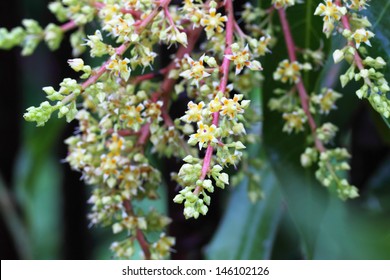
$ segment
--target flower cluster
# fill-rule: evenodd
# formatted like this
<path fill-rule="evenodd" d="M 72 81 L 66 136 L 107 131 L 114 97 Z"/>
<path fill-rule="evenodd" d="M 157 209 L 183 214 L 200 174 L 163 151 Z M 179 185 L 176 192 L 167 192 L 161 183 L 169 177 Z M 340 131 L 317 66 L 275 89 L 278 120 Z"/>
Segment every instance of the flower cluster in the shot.
<path fill-rule="evenodd" d="M 340 98 L 341 98 L 341 94 L 329 88 L 323 88 L 320 94 L 316 95 L 312 95 L 311 100 L 314 104 L 318 105 L 321 114 L 327 114 L 331 111 L 329 110 L 335 109 L 337 108 L 335 104 L 336 101 Z"/>
<path fill-rule="evenodd" d="M 329 3 L 333 8 L 342 11 L 337 18 L 344 17 L 343 23 L 338 30 L 349 43 L 344 48 L 335 50 L 333 56 L 335 63 L 345 60 L 351 65 L 347 70 L 345 74 L 341 75 L 340 79 L 343 87 L 347 85 L 352 80 L 363 81 L 363 85 L 355 93 L 360 99 L 365 98 L 369 100 L 375 110 L 376 110 L 386 118 L 390 117 L 390 101 L 387 97 L 387 94 L 390 90 L 388 83 L 385 78 L 382 69 L 387 65 L 382 57 L 373 58 L 367 55 L 367 51 L 362 49 L 362 42 L 367 46 L 371 47 L 370 39 L 376 35 L 368 29 L 371 25 L 367 18 L 359 14 L 358 12 L 365 9 L 368 5 L 368 1 L 364 0 L 358 0 L 356 1 L 344 1 L 347 6 L 342 6 L 341 0 L 334 3 Z M 320 4 L 317 9 L 315 14 L 324 15 L 317 12 L 325 5 Z"/>
<path fill-rule="evenodd" d="M 287 7 L 295 5 L 298 1 L 294 0 L 272 0 L 272 4 L 276 7 L 275 8 L 279 9 L 283 8 L 287 8 Z"/>
<path fill-rule="evenodd" d="M 218 1 L 185 0 L 180 4 L 165 0 L 156 1 L 144 0 L 131 1 L 119 0 L 96 1 L 86 0 L 57 0 L 49 5 L 50 10 L 63 25 L 48 24 L 44 29 L 35 20 L 23 20 L 22 25 L 11 30 L 0 28 L 0 47 L 4 49 L 21 46 L 23 55 L 30 55 L 42 40 L 53 50 L 58 48 L 65 33 L 71 31 L 70 37 L 74 58 L 68 60 L 69 66 L 80 75 L 81 81 L 65 77 L 57 90 L 50 86 L 42 88 L 47 98 L 39 107 L 29 107 L 23 117 L 39 126 L 44 125 L 55 111 L 69 122 L 75 119 L 79 124 L 76 134 L 66 140 L 69 150 L 66 160 L 74 170 L 79 171 L 87 184 L 95 186 L 89 201 L 91 207 L 90 224 L 109 226 L 114 234 L 125 236 L 112 244 L 111 249 L 118 258 L 131 258 L 139 245 L 145 259 L 167 259 L 176 241 L 164 232 L 171 219 L 153 209 L 143 210 L 134 201 L 157 199 L 161 191 L 162 177 L 150 155 L 183 158 L 183 166 L 171 176 L 181 187 L 173 202 L 184 204 L 184 218 L 196 218 L 207 213 L 211 204 L 211 195 L 217 187 L 222 189 L 246 176 L 249 180 L 249 198 L 253 201 L 262 197 L 259 176 L 252 174 L 247 170 L 261 167 L 259 160 L 250 167 L 240 160 L 247 158 L 246 145 L 257 138 L 246 134 L 261 115 L 251 105 L 251 99 L 264 100 L 259 96 L 253 97 L 252 89 L 261 85 L 263 67 L 260 61 L 277 42 L 274 37 L 280 30 L 284 31 L 288 57 L 270 70 L 279 88 L 274 89 L 275 96 L 269 99 L 268 107 L 280 113 L 281 129 L 288 134 L 308 132 L 300 159 L 302 167 L 316 167 L 315 176 L 322 185 L 335 192 L 342 200 L 358 196 L 357 189 L 345 180 L 350 155 L 345 149 L 334 147 L 337 127 L 329 122 L 320 123 L 321 115 L 326 115 L 336 108 L 336 101 L 343 96 L 330 88 L 315 89 L 308 93 L 304 71 L 317 71 L 326 58 L 321 46 L 315 50 L 298 48 L 293 40 L 285 10 L 299 2 L 295 0 L 272 0 L 272 6 L 265 10 L 246 3 L 237 21 L 232 0 Z M 314 14 L 323 17 L 323 31 L 327 37 L 338 31 L 348 41 L 343 48 L 334 51 L 333 58 L 336 63 L 345 60 L 351 65 L 340 78 L 343 87 L 352 80 L 364 82 L 356 95 L 368 99 L 376 110 L 386 118 L 390 116 L 389 86 L 382 72 L 387 63 L 380 57 L 370 57 L 365 50 L 374 36 L 367 19 L 359 13 L 368 6 L 368 0 L 326 0 L 318 5 Z M 166 46 L 178 49 L 166 67 L 155 70 L 161 63 L 156 63 L 157 50 Z M 170 110 L 177 100 L 189 100 L 186 107 L 177 118 L 173 119 Z M 94 69 L 80 57 L 87 49 L 90 57 L 100 57 L 104 62 Z M 90 22 L 99 26 L 90 34 L 84 34 Z M 274 14 L 279 14 L 282 29 L 275 28 Z M 235 175 L 228 169 L 232 165 L 237 171 Z"/>
<path fill-rule="evenodd" d="M 222 16 L 221 13 L 216 13 L 217 4 L 215 1 L 211 1 L 210 4 L 210 8 L 207 14 L 201 19 L 200 24 L 205 27 L 206 35 L 207 33 L 207 38 L 209 39 L 216 33 L 214 32 L 221 33 L 223 32 L 224 23 L 228 20 L 226 16 Z"/>
<path fill-rule="evenodd" d="M 115 235 L 126 231 L 128 238 L 112 243 L 111 249 L 119 257 L 129 258 L 133 255 L 136 241 L 140 244 L 145 258 L 166 258 L 174 244 L 174 239 L 161 233 L 171 220 L 153 210 L 145 213 L 132 204 L 134 200 L 157 198 L 161 180 L 159 171 L 151 164 L 146 156 L 147 143 L 151 143 L 151 152 L 164 156 L 184 157 L 186 162 L 174 177 L 183 188 L 174 200 L 178 202 L 184 202 L 184 215 L 188 218 L 206 214 L 212 198 L 207 194 L 213 192 L 215 186 L 222 188 L 229 184 L 229 176 L 222 168 L 231 165 L 237 166 L 243 155 L 247 121 L 245 115 L 250 103 L 239 90 L 247 91 L 248 86 L 259 80 L 259 76 L 250 74 L 247 70 L 262 70 L 261 64 L 256 59 L 270 52 L 271 36 L 266 32 L 254 33 L 254 38 L 234 28 L 234 18 L 232 1 L 220 2 L 185 1 L 181 7 L 171 5 L 169 0 L 156 2 L 144 1 L 81 1 L 66 0 L 50 3 L 49 8 L 63 25 L 59 26 L 51 24 L 44 29 L 34 20 L 23 20 L 23 26 L 8 30 L 0 29 L 0 47 L 8 49 L 18 45 L 23 47 L 23 54 L 31 54 L 41 40 L 45 41 L 51 49 L 57 49 L 65 32 L 72 31 L 70 39 L 75 58 L 68 60 L 69 67 L 80 74 L 81 83 L 71 78 L 64 79 L 57 90 L 52 87 L 43 88 L 48 100 L 42 103 L 40 107 L 30 107 L 24 116 L 26 120 L 36 122 L 38 126 L 44 125 L 54 112 L 70 121 L 75 119 L 80 123 L 76 134 L 65 141 L 70 148 L 66 160 L 72 168 L 82 173 L 83 180 L 88 184 L 96 186 L 90 199 L 92 211 L 89 217 L 92 225 L 110 225 Z M 156 44 L 180 44 L 176 59 L 158 73 L 164 78 L 160 84 L 150 81 L 156 76 L 153 72 L 134 76 L 138 72 L 154 65 Z M 179 94 L 185 90 L 192 100 L 188 104 L 188 109 L 180 119 L 172 120 L 169 115 L 170 95 L 173 90 Z M 78 57 L 88 48 L 90 57 L 103 57 L 106 61 L 99 67 L 94 69 Z M 200 47 L 201 55 L 195 52 L 191 53 L 203 29 L 208 38 Z M 96 19 L 101 26 L 91 34 L 84 34 L 85 25 Z M 150 232 L 161 232 L 160 238 L 148 238 Z M 229 75 L 231 68 L 235 68 L 235 77 Z M 200 150 L 207 150 L 202 160 Z M 252 113 L 248 120 L 255 119 Z"/>
<path fill-rule="evenodd" d="M 250 54 L 249 50 L 248 45 L 243 49 L 241 50 L 239 45 L 236 43 L 231 46 L 233 54 L 231 55 L 226 55 L 224 56 L 230 60 L 232 60 L 236 67 L 235 73 L 236 75 L 240 73 L 243 70 L 244 66 L 245 66 L 252 70 L 262 70 L 261 64 L 257 61 L 256 60 L 252 61 L 250 61 Z M 264 51 L 260 53 L 264 54 Z M 264 42 L 262 45 L 265 46 Z"/>
<path fill-rule="evenodd" d="M 301 75 L 300 71 L 303 70 L 310 70 L 312 66 L 308 63 L 302 64 L 296 61 L 291 62 L 287 60 L 282 60 L 279 64 L 278 68 L 276 70 L 273 75 L 274 80 L 279 80 L 284 83 L 297 83 L 299 80 Z"/>
<path fill-rule="evenodd" d="M 223 166 L 236 165 L 239 161 L 242 155 L 241 150 L 246 149 L 241 141 L 234 139 L 239 139 L 247 133 L 243 124 L 239 121 L 249 105 L 249 100 L 242 100 L 243 95 L 236 95 L 232 98 L 223 97 L 222 92 L 219 92 L 215 98 L 206 105 L 203 101 L 196 104 L 191 101 L 188 105 L 188 109 L 181 120 L 188 123 L 197 122 L 197 132 L 190 134 L 188 142 L 191 145 L 198 145 L 200 149 L 206 148 L 206 153 L 210 158 L 205 157 L 202 168 L 201 159 L 192 156 L 188 156 L 183 160 L 186 162 L 179 171 L 177 175 L 177 181 L 185 188 L 175 197 L 174 201 L 178 203 L 184 203 L 185 208 L 184 215 L 188 218 L 192 217 L 197 218 L 199 214 L 206 215 L 211 199 L 207 192 L 212 193 L 214 190 L 214 185 L 211 178 L 213 178 L 217 187 L 223 188 L 229 184 L 229 177 L 227 173 L 221 172 Z M 212 120 L 214 114 L 220 114 L 221 119 L 219 128 Z M 216 149 L 216 155 L 215 162 L 208 153 L 212 149 Z M 211 166 L 206 166 L 207 170 L 205 168 L 205 161 L 214 161 L 206 163 Z"/>
<path fill-rule="evenodd" d="M 347 13 L 347 9 L 345 7 L 341 7 L 333 2 L 333 0 L 325 0 L 325 5 L 321 2 L 316 9 L 314 14 L 317 15 L 322 16 L 323 18 L 324 23 L 323 28 L 323 32 L 329 37 L 333 31 L 335 27 L 335 23 L 336 24 L 340 21 L 341 17 L 345 15 Z"/>

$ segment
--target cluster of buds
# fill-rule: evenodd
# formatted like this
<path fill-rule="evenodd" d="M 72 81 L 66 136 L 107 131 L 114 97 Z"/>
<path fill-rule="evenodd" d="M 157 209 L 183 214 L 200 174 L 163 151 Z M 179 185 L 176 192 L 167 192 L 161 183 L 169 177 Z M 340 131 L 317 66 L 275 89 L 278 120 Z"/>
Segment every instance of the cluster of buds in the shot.
<path fill-rule="evenodd" d="M 9 30 L 0 28 L 0 47 L 6 50 L 18 45 L 23 48 L 22 54 L 29 55 L 43 39 L 52 50 L 59 47 L 65 32 L 71 31 L 70 40 L 75 58 L 68 60 L 69 66 L 80 74 L 81 83 L 68 77 L 60 83 L 58 91 L 51 87 L 42 88 L 48 99 L 38 107 L 29 107 L 24 116 L 26 120 L 36 122 L 38 126 L 44 125 L 55 111 L 69 122 L 75 119 L 80 123 L 76 135 L 65 140 L 70 149 L 66 159 L 72 168 L 82 173 L 82 178 L 87 184 L 96 186 L 89 200 L 91 207 L 90 220 L 92 225 L 110 226 L 114 234 L 126 233 L 126 237 L 112 244 L 111 248 L 117 257 L 131 258 L 135 251 L 135 243 L 139 244 L 145 259 L 159 259 L 168 257 L 175 240 L 164 232 L 171 219 L 153 209 L 144 212 L 134 201 L 157 199 L 162 185 L 162 175 L 147 157 L 151 153 L 161 156 L 182 158 L 185 164 L 171 177 L 182 187 L 173 201 L 184 205 L 184 217 L 196 218 L 208 212 L 215 187 L 223 189 L 245 175 L 241 171 L 233 178 L 227 170 L 231 165 L 238 169 L 245 154 L 246 145 L 250 141 L 247 132 L 259 117 L 250 105 L 250 90 L 260 84 L 262 66 L 259 60 L 269 53 L 275 43 L 272 16 L 276 11 L 280 17 L 289 57 L 281 61 L 273 73 L 273 79 L 283 87 L 274 90 L 276 97 L 270 99 L 268 107 L 281 113 L 284 122 L 283 131 L 300 133 L 309 128 L 308 144 L 301 156 L 302 167 L 317 165 L 316 177 L 322 185 L 336 192 L 342 200 L 358 196 L 357 189 L 345 179 L 349 156 L 345 149 L 332 147 L 338 128 L 331 123 L 316 124 L 313 114 L 328 115 L 341 95 L 328 87 L 308 95 L 302 77 L 304 71 L 314 70 L 323 64 L 324 56 L 321 50 L 303 50 L 299 61 L 287 20 L 285 9 L 299 2 L 295 0 L 272 0 L 272 7 L 266 10 L 246 4 L 241 14 L 243 30 L 235 16 L 232 0 L 216 1 L 186 0 L 179 6 L 168 0 L 153 1 L 95 0 L 57 0 L 48 6 L 63 25 L 50 24 L 44 29 L 34 20 L 23 20 L 23 26 Z M 359 12 L 367 7 L 368 0 L 326 0 L 318 5 L 315 14 L 323 17 L 324 23 L 323 31 L 328 38 L 334 32 L 340 32 L 347 40 L 347 46 L 332 53 L 336 63 L 345 60 L 352 66 L 340 77 L 343 88 L 350 80 L 363 81 L 363 85 L 356 93 L 358 97 L 368 99 L 376 110 L 386 117 L 390 117 L 390 102 L 386 95 L 390 90 L 382 70 L 386 64 L 383 58 L 361 57 L 365 46 L 371 46 L 370 39 L 375 36 L 368 28 L 372 25 Z M 157 46 L 177 46 L 176 55 L 168 66 L 153 72 L 147 72 L 157 66 L 155 62 Z M 190 100 L 182 116 L 172 120 L 168 110 L 184 92 Z M 263 197 L 259 187 L 260 177 L 252 174 L 249 178 L 249 196 L 252 201 Z M 78 57 L 88 49 L 90 57 L 102 57 L 106 62 L 94 69 Z M 95 20 L 101 26 L 90 35 L 84 33 L 85 25 Z M 203 31 L 206 35 L 203 43 L 197 44 Z"/>
<path fill-rule="evenodd" d="M 376 110 L 386 118 L 390 117 L 390 100 L 386 97 L 390 89 L 382 71 L 386 64 L 382 57 L 373 58 L 366 55 L 367 51 L 362 45 L 363 42 L 367 47 L 371 47 L 370 39 L 376 35 L 370 30 L 371 24 L 367 18 L 358 12 L 365 9 L 368 5 L 369 0 L 349 1 L 344 1 L 345 6 L 338 0 L 333 3 L 333 1 L 327 0 L 326 5 L 320 4 L 314 14 L 324 16 L 324 22 L 329 20 L 330 14 L 333 14 L 332 18 L 337 19 L 339 27 L 337 30 L 346 39 L 348 43 L 344 48 L 335 50 L 332 56 L 336 64 L 344 60 L 351 65 L 345 73 L 340 78 L 343 87 L 347 85 L 351 80 L 363 81 L 363 85 L 355 93 L 360 99 L 365 98 L 369 100 L 375 110 Z M 330 32 L 324 32 L 329 36 Z M 365 57 L 362 59 L 363 53 Z"/>
<path fill-rule="evenodd" d="M 245 147 L 239 139 L 245 135 L 246 131 L 242 122 L 243 114 L 250 104 L 249 100 L 242 100 L 243 95 L 236 95 L 232 98 L 227 98 L 223 96 L 222 92 L 219 92 L 214 99 L 206 105 L 203 101 L 198 104 L 190 102 L 186 113 L 180 120 L 189 123 L 196 122 L 198 128 L 196 133 L 191 133 L 188 142 L 191 145 L 198 145 L 199 149 L 206 149 L 206 155 L 203 164 L 200 158 L 191 156 L 187 156 L 184 160 L 186 162 L 181 168 L 176 176 L 178 183 L 185 187 L 173 200 L 178 203 L 184 203 L 185 208 L 184 213 L 186 218 L 192 217 L 197 218 L 199 214 L 206 215 L 211 198 L 206 194 L 214 192 L 214 185 L 211 177 L 215 182 L 215 186 L 222 188 L 229 184 L 229 177 L 227 173 L 221 172 L 224 166 L 237 165 L 240 160 L 242 155 L 242 151 Z M 213 114 L 220 114 L 219 127 L 217 127 L 213 120 Z M 216 157 L 212 160 L 209 150 L 216 149 Z"/>

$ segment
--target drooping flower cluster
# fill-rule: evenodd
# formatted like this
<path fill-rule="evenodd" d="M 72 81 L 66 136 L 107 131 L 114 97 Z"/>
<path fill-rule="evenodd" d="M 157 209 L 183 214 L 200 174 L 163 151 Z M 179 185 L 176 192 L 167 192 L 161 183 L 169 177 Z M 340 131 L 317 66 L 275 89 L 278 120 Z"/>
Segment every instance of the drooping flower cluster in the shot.
<path fill-rule="evenodd" d="M 316 176 L 320 183 L 338 194 L 341 199 L 354 198 L 358 196 L 357 189 L 347 182 L 344 171 L 350 168 L 346 161 L 350 156 L 344 149 L 328 147 L 334 144 L 334 138 L 338 130 L 336 126 L 328 122 L 319 125 L 313 115 L 318 114 L 327 114 L 336 107 L 335 103 L 342 95 L 329 88 L 323 88 L 319 94 L 313 93 L 309 97 L 302 77 L 301 70 L 312 70 L 311 64 L 307 62 L 302 64 L 297 61 L 297 48 L 290 34 L 285 34 L 289 58 L 280 62 L 273 76 L 274 80 L 294 85 L 291 89 L 276 89 L 274 93 L 279 96 L 270 99 L 269 104 L 270 109 L 282 112 L 284 122 L 283 131 L 288 133 L 305 131 L 308 126 L 311 132 L 306 141 L 309 145 L 301 155 L 301 163 L 304 168 L 316 164 L 318 168 Z M 341 6 L 340 1 L 334 1 L 326 0 L 325 4 L 320 3 L 314 14 L 324 17 L 324 32 L 328 37 L 336 27 L 349 21 L 345 17 L 349 8 Z M 369 38 L 374 37 L 372 33 L 357 26 L 354 32 L 348 31 L 350 41 L 349 50 L 353 49 L 349 55 L 354 57 L 356 48 L 363 42 L 369 45 Z M 303 59 L 312 63 L 317 66 L 321 64 L 318 59 L 323 57 L 319 51 L 302 50 Z M 333 53 L 334 60 L 338 62 L 344 58 L 346 50 L 338 50 Z M 287 19 L 283 11 L 278 13 L 281 19 L 282 25 L 286 25 Z M 381 63 L 381 58 L 370 60 L 376 63 Z M 282 26 L 286 33 L 290 32 L 288 26 Z M 366 77 L 370 76 L 367 70 L 361 73 Z M 360 79 L 361 77 L 353 73 L 353 78 Z M 378 101 L 383 107 L 383 102 Z M 342 82 L 346 79 L 342 77 Z M 346 35 L 344 30 L 343 35 Z"/>
<path fill-rule="evenodd" d="M 110 226 L 114 234 L 127 234 L 122 239 L 113 243 L 110 247 L 117 257 L 130 258 L 134 254 L 137 242 L 145 259 L 168 258 L 175 240 L 163 232 L 171 220 L 154 209 L 143 211 L 135 201 L 158 198 L 162 184 L 162 175 L 147 155 L 152 154 L 167 157 L 176 156 L 185 162 L 172 177 L 182 187 L 173 202 L 184 204 L 184 217 L 195 218 L 208 213 L 215 187 L 224 188 L 235 179 L 245 176 L 240 170 L 235 178 L 226 169 L 231 166 L 239 169 L 241 159 L 245 157 L 245 145 L 255 137 L 248 137 L 247 131 L 259 117 L 257 111 L 250 106 L 249 91 L 260 86 L 262 65 L 259 60 L 276 44 L 273 17 L 278 12 L 286 39 L 289 58 L 281 61 L 273 73 L 273 78 L 282 88 L 275 88 L 276 97 L 271 98 L 268 104 L 271 110 L 281 112 L 282 129 L 289 134 L 310 131 L 306 139 L 307 144 L 300 158 L 302 167 L 317 166 L 315 175 L 321 184 L 337 193 L 341 200 L 358 196 L 357 190 L 344 179 L 350 155 L 345 149 L 332 147 L 338 128 L 330 122 L 318 123 L 319 115 L 326 115 L 336 108 L 336 102 L 342 95 L 329 88 L 324 88 L 317 92 L 308 93 L 303 78 L 306 71 L 319 69 L 326 58 L 321 46 L 316 50 L 298 48 L 290 37 L 285 9 L 300 2 L 295 0 L 272 0 L 272 8 L 265 10 L 246 3 L 241 14 L 242 21 L 236 20 L 232 0 L 218 1 L 185 0 L 180 4 L 165 0 L 158 1 L 142 0 L 127 1 L 123 0 L 58 0 L 50 4 L 49 8 L 63 25 L 50 24 L 43 29 L 35 20 L 23 20 L 23 26 L 10 30 L 0 29 L 0 47 L 6 49 L 19 45 L 24 55 L 30 55 L 42 40 L 53 50 L 59 47 L 65 32 L 71 31 L 70 40 L 75 58 L 68 60 L 69 66 L 80 75 L 82 82 L 66 77 L 56 90 L 52 87 L 43 87 L 47 100 L 38 107 L 29 107 L 24 117 L 40 126 L 44 125 L 54 112 L 68 121 L 77 120 L 79 124 L 76 135 L 65 140 L 70 149 L 66 159 L 72 168 L 82 173 L 82 178 L 87 184 L 96 186 L 89 200 L 92 210 L 89 216 L 92 225 Z M 348 41 L 345 47 L 332 53 L 336 63 L 344 59 L 352 65 L 340 79 L 343 87 L 352 79 L 363 81 L 363 85 L 356 93 L 359 98 L 367 98 L 376 110 L 386 117 L 390 117 L 390 102 L 386 95 L 390 90 L 381 70 L 387 65 L 382 57 L 372 58 L 363 51 L 364 45 L 371 46 L 370 39 L 375 36 L 369 29 L 371 24 L 358 12 L 368 7 L 368 0 L 324 0 L 314 12 L 324 20 L 323 32 L 328 36 L 339 31 Z M 176 54 L 166 67 L 151 71 L 161 64 L 156 62 L 157 48 L 177 47 Z M 185 94 L 190 100 L 181 117 L 172 120 L 168 110 Z M 258 176 L 249 176 L 249 196 L 252 201 L 262 197 Z M 87 50 L 91 57 L 100 57 L 106 61 L 94 69 L 78 57 Z M 99 23 L 99 28 L 86 36 L 86 23 Z"/>
<path fill-rule="evenodd" d="M 366 54 L 367 52 L 360 49 L 363 43 L 367 46 L 371 47 L 370 39 L 376 35 L 370 30 L 371 24 L 366 17 L 358 13 L 367 8 L 369 0 L 343 1 L 347 6 L 342 5 L 341 1 L 338 0 L 331 4 L 337 9 L 343 11 L 342 15 L 344 18 L 341 25 L 339 22 L 339 31 L 349 43 L 344 48 L 335 50 L 333 56 L 335 64 L 345 59 L 351 65 L 348 69 L 345 74 L 341 75 L 340 79 L 343 87 L 353 79 L 357 81 L 362 80 L 363 84 L 360 89 L 356 91 L 356 95 L 361 99 L 366 97 L 370 102 L 374 109 L 387 118 L 390 116 L 390 101 L 387 97 L 387 94 L 390 90 L 388 83 L 385 78 L 382 69 L 387 65 L 382 57 L 373 58 Z M 317 9 L 321 9 L 321 3 Z"/>
<path fill-rule="evenodd" d="M 236 165 L 239 161 L 242 155 L 241 150 L 246 149 L 241 141 L 234 139 L 241 139 L 246 133 L 244 126 L 239 120 L 249 105 L 249 100 L 242 100 L 243 95 L 236 95 L 232 98 L 224 97 L 222 92 L 219 92 L 215 98 L 206 105 L 203 101 L 197 104 L 190 102 L 186 114 L 180 119 L 186 123 L 197 122 L 197 129 L 195 133 L 191 133 L 188 142 L 191 145 L 198 145 L 199 149 L 205 149 L 209 151 L 216 148 L 216 157 L 213 164 L 209 163 L 210 167 L 204 165 L 207 160 L 212 160 L 210 154 L 208 159 L 204 159 L 202 168 L 201 159 L 191 156 L 184 158 L 185 163 L 179 171 L 177 179 L 180 184 L 185 187 L 173 200 L 178 203 L 184 203 L 185 208 L 184 215 L 188 218 L 193 217 L 197 218 L 199 214 L 206 215 L 211 199 L 207 194 L 206 191 L 210 193 L 214 192 L 214 186 L 211 180 L 205 177 L 213 178 L 217 187 L 223 188 L 229 184 L 229 176 L 225 173 L 221 172 L 224 166 L 232 165 Z M 219 127 L 213 121 L 213 114 L 220 114 Z M 205 168 L 210 169 L 205 171 Z"/>

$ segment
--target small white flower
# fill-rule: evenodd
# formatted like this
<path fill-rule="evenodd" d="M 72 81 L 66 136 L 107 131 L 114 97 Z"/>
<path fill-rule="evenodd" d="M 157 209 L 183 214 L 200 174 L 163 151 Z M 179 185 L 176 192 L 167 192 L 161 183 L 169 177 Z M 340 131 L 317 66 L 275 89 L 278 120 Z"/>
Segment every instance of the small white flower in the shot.
<path fill-rule="evenodd" d="M 70 59 L 67 61 L 71 68 L 77 72 L 81 71 L 82 70 L 84 66 L 84 62 L 83 60 L 79 58 L 74 58 L 76 59 Z"/>

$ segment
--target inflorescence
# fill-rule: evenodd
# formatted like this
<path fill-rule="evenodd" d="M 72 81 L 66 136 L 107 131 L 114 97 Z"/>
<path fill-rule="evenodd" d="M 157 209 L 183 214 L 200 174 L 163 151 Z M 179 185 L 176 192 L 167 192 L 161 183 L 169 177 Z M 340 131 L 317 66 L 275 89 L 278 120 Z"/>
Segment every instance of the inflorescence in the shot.
<path fill-rule="evenodd" d="M 309 129 L 308 145 L 301 155 L 302 167 L 317 166 L 316 176 L 320 183 L 336 192 L 342 200 L 358 196 L 357 189 L 345 179 L 350 155 L 345 148 L 331 147 L 338 128 L 332 123 L 317 124 L 312 116 L 316 114 L 325 115 L 336 109 L 335 103 L 342 95 L 330 88 L 323 88 L 320 92 L 308 94 L 302 80 L 302 71 L 311 71 L 321 64 L 325 57 L 321 50 L 306 50 L 301 63 L 297 59 L 296 47 L 290 32 L 285 9 L 300 2 L 292 0 L 272 0 L 272 7 L 264 11 L 247 3 L 240 14 L 244 33 L 235 17 L 232 0 L 218 1 L 184 0 L 180 5 L 172 4 L 170 0 L 60 0 L 50 3 L 49 9 L 63 25 L 50 24 L 43 29 L 35 20 L 23 20 L 23 26 L 10 30 L 0 29 L 0 47 L 4 49 L 21 46 L 23 55 L 30 55 L 42 40 L 53 50 L 58 48 L 66 32 L 71 32 L 70 39 L 74 57 L 68 61 L 70 67 L 81 76 L 78 80 L 65 77 L 57 89 L 51 86 L 43 88 L 48 100 L 35 107 L 28 108 L 24 116 L 26 120 L 36 122 L 37 126 L 43 126 L 55 112 L 69 122 L 75 119 L 79 122 L 77 133 L 65 141 L 70 150 L 66 160 L 72 168 L 82 173 L 83 181 L 96 187 L 88 202 L 93 206 L 89 217 L 92 225 L 111 226 L 114 234 L 126 233 L 121 240 L 113 243 L 111 248 L 117 257 L 130 258 L 134 253 L 134 243 L 138 242 L 146 259 L 167 258 L 175 241 L 163 232 L 171 220 L 154 209 L 147 212 L 136 206 L 139 200 L 158 198 L 158 190 L 163 184 L 160 172 L 150 161 L 149 152 L 162 156 L 183 158 L 184 164 L 172 176 L 182 188 L 174 198 L 174 202 L 184 205 L 184 217 L 195 218 L 207 214 L 215 187 L 223 189 L 232 181 L 226 170 L 229 166 L 239 167 L 249 138 L 247 132 L 255 118 L 250 102 L 249 91 L 261 82 L 261 57 L 270 54 L 272 46 L 276 43 L 272 14 L 278 12 L 289 57 L 280 62 L 274 74 L 275 85 L 282 84 L 268 104 L 271 109 L 279 111 L 284 122 L 283 132 L 298 133 Z M 355 95 L 369 100 L 373 107 L 386 118 L 390 116 L 390 102 L 386 94 L 390 89 L 381 70 L 387 65 L 383 58 L 366 55 L 373 33 L 369 30 L 371 23 L 359 13 L 369 5 L 367 0 L 327 0 L 316 7 L 315 14 L 324 18 L 323 31 L 327 37 L 340 32 L 347 42 L 344 48 L 333 52 L 334 62 L 347 61 L 351 66 L 340 78 L 343 87 L 353 79 L 363 83 Z M 173 120 L 168 113 L 173 100 L 184 93 L 191 99 L 183 116 Z M 157 46 L 175 46 L 177 51 L 170 64 L 164 68 L 159 67 Z M 92 57 L 102 57 L 106 60 L 100 67 L 94 68 L 86 64 L 81 55 L 86 52 Z M 93 34 L 85 35 L 85 26 L 93 21 L 99 23 L 99 28 Z M 206 35 L 199 48 L 195 48 L 203 31 Z"/>

